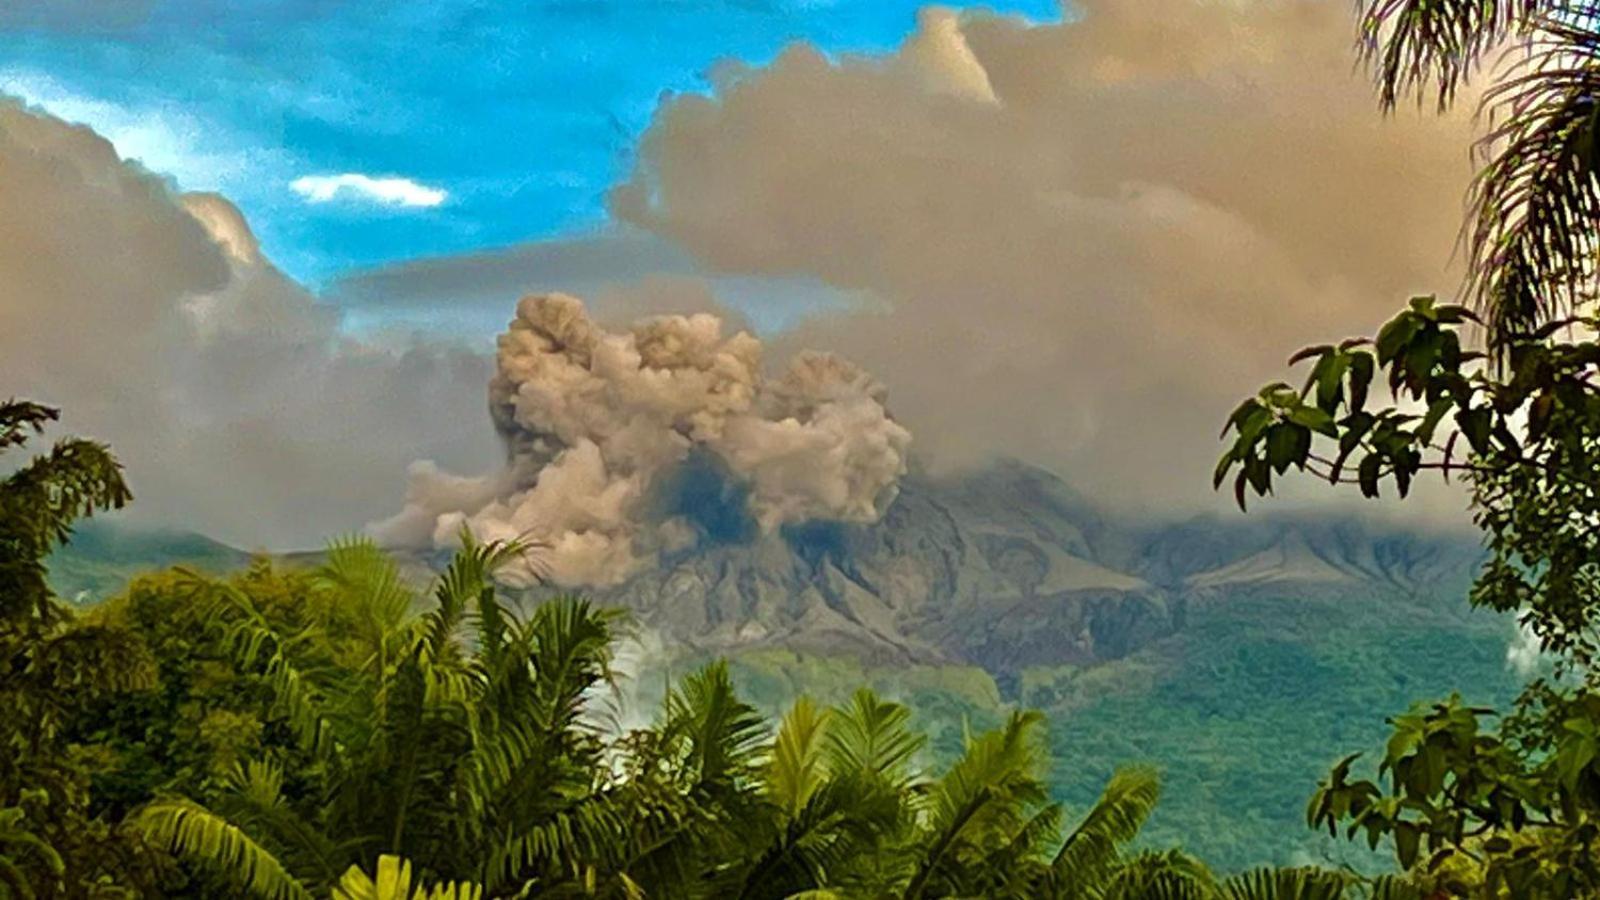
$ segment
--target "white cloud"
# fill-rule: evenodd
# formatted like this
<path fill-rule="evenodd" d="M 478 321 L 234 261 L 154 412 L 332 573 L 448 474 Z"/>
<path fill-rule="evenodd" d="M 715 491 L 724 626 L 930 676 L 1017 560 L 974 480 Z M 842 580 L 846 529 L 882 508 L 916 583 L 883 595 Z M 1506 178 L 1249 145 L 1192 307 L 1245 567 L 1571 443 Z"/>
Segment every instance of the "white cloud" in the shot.
<path fill-rule="evenodd" d="M 308 201 L 314 203 L 329 202 L 343 195 L 388 205 L 410 207 L 435 207 L 447 200 L 448 194 L 445 190 L 424 186 L 408 178 L 394 177 L 376 178 L 360 173 L 344 173 L 336 175 L 304 176 L 294 180 L 289 187 Z"/>
<path fill-rule="evenodd" d="M 167 104 L 124 105 L 87 93 L 43 73 L 22 69 L 0 69 L 0 94 L 9 94 L 64 121 L 88 126 L 111 142 L 120 158 L 135 161 L 151 171 L 172 176 L 184 190 L 241 192 L 262 171 L 282 164 L 281 152 L 254 146 L 211 121 L 206 121 Z"/>
<path fill-rule="evenodd" d="M 65 429 L 110 443 L 124 463 L 137 500 L 131 512 L 142 520 L 193 528 L 250 549 L 303 547 L 394 510 L 394 491 L 412 460 L 427 457 L 453 469 L 477 469 L 500 457 L 494 435 L 481 424 L 491 361 L 476 353 L 405 338 L 357 339 L 346 335 L 336 313 L 287 276 L 262 252 L 242 213 L 218 194 L 177 193 L 169 182 L 119 158 L 119 149 L 95 133 L 0 98 L 0 390 L 63 408 Z"/>

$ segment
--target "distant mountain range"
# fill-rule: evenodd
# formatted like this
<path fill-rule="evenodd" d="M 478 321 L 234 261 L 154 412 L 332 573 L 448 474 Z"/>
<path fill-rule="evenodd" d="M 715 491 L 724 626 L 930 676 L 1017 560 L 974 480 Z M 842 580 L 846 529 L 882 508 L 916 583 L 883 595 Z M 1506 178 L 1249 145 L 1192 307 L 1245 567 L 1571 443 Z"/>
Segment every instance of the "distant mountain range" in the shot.
<path fill-rule="evenodd" d="M 682 670 L 699 658 L 728 656 L 743 690 L 771 711 L 803 692 L 834 702 L 862 683 L 911 702 L 938 755 L 955 754 L 966 729 L 993 726 L 1012 705 L 1041 709 L 1049 716 L 1058 797 L 1076 809 L 1093 797 L 1116 764 L 1149 760 L 1164 769 L 1165 799 L 1148 832 L 1155 843 L 1178 841 L 1225 867 L 1325 859 L 1360 866 L 1382 865 L 1380 856 L 1304 829 L 1303 805 L 1330 764 L 1349 753 L 1382 745 L 1386 717 L 1459 689 L 1472 702 L 1505 705 L 1522 677 L 1505 665 L 1510 619 L 1469 609 L 1465 596 L 1483 552 L 1473 539 L 1373 526 L 1352 518 L 1224 515 L 1156 525 L 1125 522 L 1107 514 L 1048 472 L 1016 462 L 952 478 L 909 477 L 883 520 L 870 526 L 816 523 L 760 538 L 742 529 L 707 529 L 700 544 L 595 596 L 629 609 L 651 637 L 640 671 Z"/>
<path fill-rule="evenodd" d="M 876 524 L 812 523 L 770 535 L 707 539 L 614 587 L 589 591 L 598 600 L 631 609 L 639 621 L 688 649 L 710 652 L 773 647 L 856 656 L 868 664 L 967 663 L 1002 672 L 1038 664 L 1088 664 L 1117 658 L 1181 629 L 1188 608 L 1245 593 L 1380 593 L 1405 598 L 1465 590 L 1483 552 L 1470 538 L 1431 536 L 1339 518 L 1205 517 L 1174 524 L 1136 525 L 1112 518 L 1045 469 L 1005 461 L 956 478 L 908 477 L 884 518 Z M 69 599 L 97 600 L 115 591 L 133 571 L 182 564 L 222 571 L 246 562 L 251 554 L 192 532 L 131 527 L 95 520 L 83 526 L 49 564 L 57 591 Z M 440 568 L 449 553 L 400 554 L 416 570 Z M 295 553 L 284 558 L 312 562 L 319 553 Z"/>
<path fill-rule="evenodd" d="M 132 576 L 141 572 L 178 565 L 186 565 L 222 573 L 249 561 L 250 554 L 201 535 L 179 530 L 127 526 L 100 519 L 92 519 L 77 526 L 69 543 L 57 551 L 48 562 L 50 582 L 57 594 L 70 601 L 85 604 L 105 599 L 120 590 Z"/>
<path fill-rule="evenodd" d="M 712 653 L 766 647 L 855 656 L 870 664 L 972 664 L 1002 674 L 1035 665 L 1086 664 L 1116 659 L 1180 630 L 1191 607 L 1258 593 L 1374 594 L 1435 597 L 1465 588 L 1482 552 L 1473 541 L 1371 529 L 1358 522 L 1214 517 L 1152 528 L 1123 524 L 1105 515 L 1054 475 L 1019 463 L 1003 463 L 957 479 L 909 478 L 883 521 L 871 526 L 817 523 L 763 538 L 702 545 L 595 596 L 633 610 L 637 619 L 680 645 Z"/>
<path fill-rule="evenodd" d="M 831 703 L 863 683 L 912 703 L 937 755 L 954 754 L 967 727 L 989 727 L 1012 705 L 1043 709 L 1049 717 L 1058 796 L 1072 806 L 1093 797 L 1116 764 L 1147 760 L 1163 767 L 1167 795 L 1148 832 L 1154 842 L 1179 840 L 1224 867 L 1327 858 L 1369 866 L 1376 857 L 1303 828 L 1304 802 L 1330 764 L 1347 753 L 1382 745 L 1385 717 L 1458 689 L 1472 702 L 1506 704 L 1521 680 L 1505 663 L 1510 618 L 1470 610 L 1464 599 L 1482 552 L 1471 538 L 1426 535 L 1334 517 L 1221 516 L 1157 525 L 1128 523 L 1106 514 L 1050 473 L 1016 462 L 952 478 L 909 477 L 883 520 L 873 525 L 815 523 L 761 538 L 747 528 L 705 527 L 700 544 L 594 596 L 629 609 L 649 639 L 634 661 L 643 704 L 665 676 L 708 656 L 728 656 L 746 695 L 770 710 L 803 691 Z M 135 530 L 94 523 L 49 563 L 57 592 L 87 603 L 111 595 L 132 572 L 180 563 L 220 571 L 242 564 L 248 555 L 195 534 Z M 448 553 L 406 555 L 406 566 L 421 576 L 443 564 Z M 315 562 L 318 554 L 293 554 L 290 562 Z"/>

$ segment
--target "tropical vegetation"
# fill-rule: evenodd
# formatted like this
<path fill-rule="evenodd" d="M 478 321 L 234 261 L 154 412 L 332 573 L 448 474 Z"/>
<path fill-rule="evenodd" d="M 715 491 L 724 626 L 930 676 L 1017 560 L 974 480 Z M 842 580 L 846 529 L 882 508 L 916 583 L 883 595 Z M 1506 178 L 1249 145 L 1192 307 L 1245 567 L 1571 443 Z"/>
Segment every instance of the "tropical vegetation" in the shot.
<path fill-rule="evenodd" d="M 578 597 L 554 596 L 524 611 L 503 600 L 493 575 L 500 565 L 537 547 L 477 543 L 471 536 L 422 595 L 388 555 L 366 540 L 337 541 L 313 569 L 284 568 L 264 559 L 229 577 L 176 569 L 139 579 L 121 596 L 80 616 L 49 593 L 42 561 L 79 515 L 124 504 L 130 496 L 106 448 L 70 438 L 0 482 L 5 514 L 6 638 L 7 763 L 0 814 L 0 889 L 6 896 L 517 897 L 1338 897 L 1372 887 L 1351 874 L 1311 869 L 1260 870 L 1223 878 L 1177 848 L 1157 851 L 1134 844 L 1160 793 L 1155 772 L 1134 766 L 1117 771 L 1094 804 L 1075 817 L 1049 799 L 1041 715 L 1017 711 L 997 728 L 965 738 L 959 758 L 935 773 L 907 707 L 863 690 L 832 707 L 801 698 L 774 724 L 738 696 L 726 665 L 713 663 L 677 681 L 649 722 L 627 725 L 611 654 L 626 622 Z M 54 412 L 15 401 L 0 408 L 7 447 L 21 446 Z"/>
<path fill-rule="evenodd" d="M 1411 94 L 1448 106 L 1489 54 L 1512 45 L 1482 101 L 1489 130 L 1477 148 L 1485 165 L 1474 186 L 1465 237 L 1468 277 L 1460 306 L 1418 296 L 1374 336 L 1307 348 L 1290 360 L 1310 365 L 1302 387 L 1273 383 L 1239 405 L 1224 430 L 1232 442 L 1217 465 L 1216 484 L 1230 483 L 1240 505 L 1265 494 L 1292 468 L 1377 498 L 1386 488 L 1405 498 L 1419 475 L 1434 474 L 1464 483 L 1489 556 L 1470 594 L 1474 605 L 1515 614 L 1546 655 L 1550 673 L 1532 682 L 1505 716 L 1451 696 L 1398 715 L 1375 771 L 1361 772 L 1357 755 L 1342 760 L 1324 780 L 1307 811 L 1311 823 L 1377 844 L 1386 840 L 1414 883 L 1450 896 L 1576 897 L 1600 895 L 1600 679 L 1595 668 L 1600 610 L 1600 404 L 1596 250 L 1600 245 L 1600 117 L 1600 7 L 1579 1 L 1374 0 L 1365 8 L 1361 47 L 1376 67 L 1385 106 Z M 1374 389 L 1387 386 L 1390 403 L 1374 402 Z"/>
<path fill-rule="evenodd" d="M 1308 823 L 1391 851 L 1400 870 L 1379 880 L 1317 868 L 1263 869 L 1221 877 L 1178 847 L 1154 849 L 1139 838 L 1160 791 L 1152 770 L 1118 769 L 1093 803 L 1074 816 L 1049 798 L 1042 716 L 1022 710 L 963 740 L 948 765 L 935 766 L 906 706 L 864 690 L 828 706 L 801 697 L 773 722 L 740 696 L 727 666 L 715 662 L 675 682 L 650 716 L 627 705 L 612 654 L 628 623 L 578 597 L 556 596 L 529 606 L 506 601 L 494 577 L 499 566 L 538 547 L 478 543 L 467 533 L 447 569 L 419 590 L 388 555 L 360 539 L 336 542 L 316 567 L 300 569 L 260 560 L 229 576 L 176 569 L 141 578 L 113 601 L 82 613 L 51 594 L 44 562 L 81 517 L 126 505 L 131 495 L 108 448 L 73 438 L 7 471 L 0 495 L 0 897 L 227 896 L 375 898 L 557 896 L 680 897 L 1600 897 L 1600 457 L 1600 271 L 1600 6 L 1555 0 L 1366 0 L 1358 47 L 1375 71 L 1384 108 L 1412 97 L 1448 108 L 1492 55 L 1511 47 L 1483 95 L 1487 127 L 1465 235 L 1468 275 L 1461 304 L 1418 296 L 1374 336 L 1307 348 L 1290 361 L 1309 367 L 1302 384 L 1272 383 L 1234 410 L 1215 477 L 1241 504 L 1270 493 L 1294 469 L 1375 498 L 1432 474 L 1464 485 L 1489 555 L 1470 595 L 1477 606 L 1515 614 L 1546 654 L 1548 669 L 1504 713 L 1444 697 L 1399 714 L 1376 761 L 1350 755 L 1334 766 L 1309 800 Z M 57 417 L 43 405 L 0 403 L 0 453 L 23 446 Z"/>

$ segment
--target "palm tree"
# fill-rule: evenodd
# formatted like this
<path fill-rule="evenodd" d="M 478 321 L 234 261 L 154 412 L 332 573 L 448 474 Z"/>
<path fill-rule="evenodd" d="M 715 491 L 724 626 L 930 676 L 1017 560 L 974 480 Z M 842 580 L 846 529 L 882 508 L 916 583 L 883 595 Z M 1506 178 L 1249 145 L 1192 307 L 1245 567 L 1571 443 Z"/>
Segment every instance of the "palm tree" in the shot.
<path fill-rule="evenodd" d="M 936 777 L 921 768 L 925 739 L 910 728 L 911 710 L 862 690 L 839 706 L 824 709 L 802 696 L 771 730 L 761 713 L 738 696 L 726 664 L 716 662 L 682 679 L 669 691 L 654 725 L 615 735 L 600 715 L 618 617 L 573 597 L 556 597 L 521 617 L 498 599 L 493 572 L 524 549 L 515 544 L 480 544 L 464 534 L 462 548 L 437 580 L 426 613 L 391 558 L 366 540 L 336 542 L 315 574 L 308 610 L 299 620 L 270 619 L 240 583 L 186 575 L 190 628 L 210 630 L 213 649 L 269 686 L 272 711 L 295 746 L 240 764 L 206 801 L 167 795 L 147 804 L 132 821 L 142 835 L 250 894 L 267 898 L 580 896 L 681 898 L 898 897 L 1126 898 L 1156 896 L 1227 898 L 1336 896 L 1286 892 L 1276 873 L 1238 893 L 1184 854 L 1128 851 L 1160 795 L 1156 773 L 1140 767 L 1117 772 L 1100 798 L 1063 837 L 1064 809 L 1049 799 L 1042 716 L 1018 712 L 994 731 L 969 737 L 960 757 Z"/>
<path fill-rule="evenodd" d="M 180 797 L 159 798 L 143 809 L 135 824 L 156 843 L 232 875 L 239 884 L 268 897 L 304 896 L 330 889 L 352 865 L 370 871 L 386 855 L 405 859 L 429 879 L 476 880 L 493 896 L 508 886 L 593 880 L 600 848 L 609 846 L 622 821 L 613 786 L 600 777 L 603 743 L 584 717 L 589 692 L 608 678 L 614 615 L 575 598 L 556 598 L 522 619 L 499 602 L 492 581 L 493 570 L 526 549 L 516 544 L 479 544 L 468 538 L 434 588 L 434 607 L 422 615 L 412 612 L 415 598 L 389 557 L 366 540 L 335 543 L 317 576 L 323 592 L 312 622 L 298 633 L 284 633 L 266 620 L 245 592 L 227 583 L 191 575 L 192 615 L 215 630 L 217 644 L 243 669 L 262 672 L 271 683 L 274 707 L 318 772 L 316 790 L 286 797 L 281 764 L 267 758 L 242 766 L 218 801 L 208 806 Z"/>
<path fill-rule="evenodd" d="M 546 894 L 779 897 L 824 888 L 918 897 L 1006 884 L 1026 892 L 1022 873 L 1047 872 L 1060 810 L 1046 802 L 1037 715 L 1017 715 L 1005 728 L 970 740 L 964 756 L 941 778 L 928 780 L 913 767 L 924 740 L 909 729 L 909 710 L 863 691 L 835 710 L 799 700 L 771 735 L 762 716 L 736 695 L 726 665 L 714 664 L 685 678 L 669 693 L 656 725 L 607 739 L 596 715 L 596 695 L 607 683 L 616 616 L 575 598 L 555 598 L 522 619 L 498 600 L 492 573 L 522 547 L 477 543 L 468 537 L 436 584 L 426 613 L 390 558 L 364 540 L 336 543 L 313 580 L 318 589 L 306 621 L 291 629 L 272 623 L 239 585 L 190 574 L 186 580 L 193 626 L 209 628 L 217 651 L 270 684 L 272 709 L 293 738 L 301 771 L 287 778 L 282 755 L 244 762 L 207 803 L 176 796 L 158 798 L 140 811 L 134 824 L 146 837 L 261 897 L 307 897 L 334 890 L 351 871 L 374 872 L 390 856 L 425 880 L 476 883 L 491 897 L 536 890 Z M 1154 799 L 1153 775 L 1131 791 L 1118 781 L 1060 859 L 1096 861 L 1130 838 Z"/>
<path fill-rule="evenodd" d="M 397 857 L 385 855 L 379 858 L 376 879 L 354 866 L 346 872 L 332 892 L 333 900 L 478 900 L 483 895 L 480 887 L 463 882 L 448 883 L 431 886 L 417 885 L 413 888 L 412 867 L 410 863 Z"/>
<path fill-rule="evenodd" d="M 1419 103 L 1432 96 L 1442 110 L 1454 104 L 1471 75 L 1490 62 L 1494 79 L 1480 99 L 1487 130 L 1474 150 L 1484 165 L 1470 193 L 1470 212 L 1463 236 L 1468 264 L 1467 293 L 1485 315 L 1491 347 L 1501 349 L 1517 333 L 1527 333 L 1579 310 L 1595 298 L 1600 230 L 1600 5 L 1586 0 L 1364 0 L 1358 49 L 1375 72 L 1383 108 L 1392 110 L 1404 97 L 1414 96 Z"/>
<path fill-rule="evenodd" d="M 880 887 L 901 865 L 897 845 L 913 827 L 914 798 L 922 783 L 910 766 L 926 740 L 909 729 L 910 711 L 903 706 L 883 701 L 864 688 L 842 707 L 819 710 L 807 696 L 798 699 L 783 718 L 767 752 L 756 789 L 763 803 L 762 840 L 742 862 L 726 895 L 744 898 L 784 897 L 811 890 Z"/>

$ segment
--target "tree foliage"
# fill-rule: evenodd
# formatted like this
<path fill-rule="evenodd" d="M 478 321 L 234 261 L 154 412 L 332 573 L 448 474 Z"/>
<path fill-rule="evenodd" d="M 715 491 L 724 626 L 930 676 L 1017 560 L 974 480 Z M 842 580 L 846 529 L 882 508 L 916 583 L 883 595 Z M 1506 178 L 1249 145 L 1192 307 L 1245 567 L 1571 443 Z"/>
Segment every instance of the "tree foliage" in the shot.
<path fill-rule="evenodd" d="M 163 581 L 164 616 L 145 617 L 130 600 L 112 604 L 107 615 L 161 630 L 206 635 L 181 649 L 223 660 L 254 689 L 202 694 L 242 712 L 238 698 L 254 698 L 264 739 L 225 773 L 212 764 L 143 774 L 157 795 L 131 820 L 138 832 L 225 883 L 267 898 L 351 892 L 349 872 L 391 872 L 495 896 L 542 895 L 786 897 L 821 890 L 840 896 L 1100 896 L 1157 800 L 1154 772 L 1122 772 L 1063 841 L 1061 808 L 1049 801 L 1040 717 L 1018 713 L 1000 730 L 972 737 L 960 759 L 937 777 L 922 769 L 923 739 L 909 728 L 909 710 L 863 690 L 835 709 L 799 699 L 774 728 L 737 694 L 726 666 L 716 663 L 679 681 L 649 726 L 621 730 L 605 714 L 617 617 L 574 597 L 556 597 L 523 614 L 501 602 L 492 578 L 495 566 L 520 550 L 468 538 L 422 608 L 387 556 L 362 541 L 337 543 L 320 569 L 283 587 L 259 569 L 228 581 L 191 574 Z M 303 604 L 283 603 L 284 593 L 302 595 Z M 136 585 L 129 597 L 153 600 Z"/>
<path fill-rule="evenodd" d="M 648 725 L 620 726 L 611 651 L 627 623 L 579 598 L 559 595 L 527 608 L 502 600 L 494 569 L 525 550 L 513 544 L 481 544 L 464 534 L 462 548 L 427 590 L 414 587 L 388 555 L 364 540 L 336 541 L 314 569 L 281 568 L 264 561 L 225 578 L 181 570 L 144 577 L 86 619 L 82 627 L 121 634 L 152 652 L 159 676 L 153 689 L 100 695 L 63 709 L 65 745 L 96 750 L 81 773 L 98 798 L 87 806 L 141 853 L 171 856 L 163 881 L 193 896 L 471 898 L 525 896 L 699 897 L 1296 897 L 1266 875 L 1220 879 L 1186 854 L 1133 848 L 1160 795 L 1155 771 L 1134 767 L 1117 772 L 1098 801 L 1076 817 L 1050 799 L 1042 717 L 1018 711 L 994 731 L 968 736 L 958 759 L 934 772 L 908 708 L 863 689 L 836 707 L 799 699 L 773 724 L 740 697 L 726 664 L 714 663 L 677 681 Z M 51 870 L 53 844 L 20 827 L 25 818 L 0 813 L 0 846 Z"/>
<path fill-rule="evenodd" d="M 1536 680 L 1503 727 L 1492 727 L 1493 710 L 1466 707 L 1457 698 L 1419 707 L 1393 720 L 1394 732 L 1372 780 L 1352 775 L 1353 756 L 1338 764 L 1310 804 L 1311 823 L 1364 836 L 1372 846 L 1390 838 L 1399 861 L 1461 894 L 1508 891 L 1515 896 L 1574 896 L 1600 889 L 1596 822 L 1600 812 L 1600 694 L 1596 693 L 1597 620 L 1600 614 L 1600 384 L 1599 322 L 1591 315 L 1560 318 L 1526 332 L 1504 333 L 1500 360 L 1464 350 L 1461 329 L 1477 319 L 1470 310 L 1419 297 L 1374 336 L 1305 349 L 1290 361 L 1311 367 L 1301 388 L 1273 383 L 1237 407 L 1225 431 L 1233 440 L 1217 465 L 1218 486 L 1231 477 L 1239 503 L 1272 492 L 1276 479 L 1293 469 L 1354 486 L 1373 499 L 1387 486 L 1404 498 L 1417 475 L 1430 472 L 1464 481 L 1489 553 L 1470 595 L 1476 605 L 1517 614 L 1553 662 L 1552 678 Z M 1382 380 L 1390 402 L 1376 402 L 1373 382 Z"/>
<path fill-rule="evenodd" d="M 774 727 L 737 693 L 726 664 L 714 663 L 678 681 L 649 725 L 621 728 L 615 716 L 614 640 L 628 627 L 618 614 L 566 595 L 528 607 L 503 601 L 494 572 L 532 549 L 516 543 L 479 544 L 471 535 L 428 589 L 417 589 L 390 556 L 365 539 L 337 540 L 314 569 L 283 568 L 263 559 L 226 578 L 179 569 L 138 578 L 123 595 L 82 616 L 50 596 L 42 561 L 80 515 L 125 504 L 129 496 L 114 459 L 102 446 L 69 439 L 0 482 L 5 589 L 0 595 L 0 689 L 9 714 L 0 718 L 0 897 L 232 896 L 453 900 L 519 896 L 704 897 L 1145 897 L 1301 896 L 1253 876 L 1219 880 L 1190 856 L 1131 850 L 1160 793 L 1153 770 L 1119 770 L 1098 802 L 1076 818 L 1050 799 L 1042 716 L 1018 711 L 995 731 L 969 736 L 958 759 L 933 773 L 907 707 L 862 690 L 836 708 L 798 699 Z M 55 416 L 45 408 L 14 402 L 0 407 L 0 447 L 17 447 Z"/>
<path fill-rule="evenodd" d="M 1378 497 L 1387 488 L 1405 498 L 1419 474 L 1433 473 L 1464 482 L 1489 553 L 1470 596 L 1476 605 L 1515 614 L 1547 654 L 1554 673 L 1531 684 L 1515 711 L 1496 726 L 1492 710 L 1467 707 L 1456 698 L 1418 707 L 1392 721 L 1394 732 L 1372 780 L 1356 776 L 1352 756 L 1335 767 L 1308 809 L 1312 824 L 1392 843 L 1399 862 L 1431 887 L 1458 895 L 1579 896 L 1600 890 L 1596 837 L 1600 699 L 1595 693 L 1600 607 L 1600 347 L 1593 285 L 1600 205 L 1596 176 L 1595 92 L 1600 86 L 1600 7 L 1560 2 L 1471 3 L 1376 0 L 1365 10 L 1363 48 L 1377 66 L 1386 106 L 1403 93 L 1434 91 L 1446 105 L 1489 49 L 1512 41 L 1521 50 L 1484 95 L 1491 124 L 1468 226 L 1471 272 L 1465 307 L 1418 296 L 1374 336 L 1308 348 L 1290 359 L 1310 366 L 1302 386 L 1273 383 L 1239 405 L 1223 430 L 1231 442 L 1215 470 L 1217 487 L 1230 480 L 1239 505 L 1268 493 L 1292 469 Z M 1483 350 L 1472 349 L 1464 333 L 1481 325 Z"/>
<path fill-rule="evenodd" d="M 138 844 L 89 811 L 88 773 L 72 759 L 61 728 L 73 711 L 101 697 L 152 687 L 155 672 L 143 644 L 122 630 L 81 623 L 49 592 L 44 563 L 50 551 L 70 535 L 73 523 L 83 516 L 124 505 L 131 497 L 116 461 L 103 445 L 69 437 L 0 478 L 0 710 L 0 871 L 0 892 L 18 896 L 101 896 L 156 884 L 159 866 Z M 59 416 L 55 410 L 25 401 L 0 402 L 0 454 L 22 447 Z"/>
<path fill-rule="evenodd" d="M 1487 129 L 1476 149 L 1484 165 L 1472 188 L 1465 238 L 1469 271 L 1464 307 L 1417 297 L 1373 337 L 1308 348 L 1290 359 L 1311 366 L 1302 387 L 1273 383 L 1237 407 L 1223 431 L 1232 440 L 1215 470 L 1217 487 L 1230 480 L 1241 508 L 1292 469 L 1356 486 L 1371 499 L 1388 487 L 1405 498 L 1419 473 L 1464 481 L 1489 553 L 1470 595 L 1476 605 L 1515 614 L 1547 655 L 1552 675 L 1534 680 L 1508 717 L 1449 698 L 1398 715 L 1373 779 L 1358 775 L 1356 755 L 1338 763 L 1309 804 L 1310 824 L 1392 846 L 1412 885 L 1454 896 L 1573 897 L 1600 894 L 1600 679 L 1596 673 L 1600 608 L 1600 353 L 1595 260 L 1600 247 L 1600 5 L 1557 0 L 1369 0 L 1363 6 L 1360 50 L 1376 72 L 1385 109 L 1407 94 L 1450 106 L 1467 80 L 1495 52 L 1507 48 L 1481 101 Z M 1480 325 L 1483 351 L 1471 349 L 1462 329 Z M 1373 401 L 1375 382 L 1387 384 L 1390 403 Z"/>

